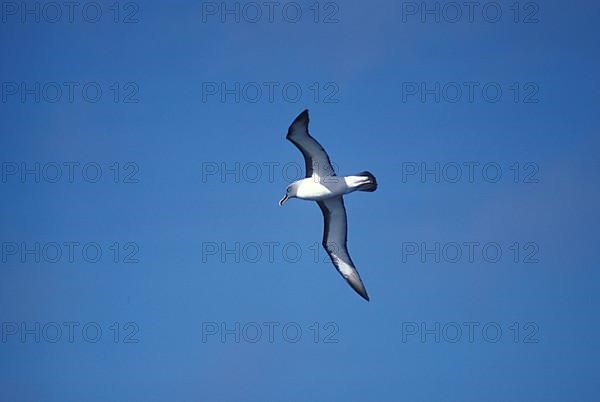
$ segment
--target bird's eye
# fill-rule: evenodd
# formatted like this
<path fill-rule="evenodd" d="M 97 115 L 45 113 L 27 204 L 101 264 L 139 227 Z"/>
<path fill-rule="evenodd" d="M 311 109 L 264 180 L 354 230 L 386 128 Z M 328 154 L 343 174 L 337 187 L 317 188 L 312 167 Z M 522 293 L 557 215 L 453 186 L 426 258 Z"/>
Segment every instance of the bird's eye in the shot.
<path fill-rule="evenodd" d="M 287 193 L 289 194 L 291 190 L 290 188 L 287 188 Z"/>

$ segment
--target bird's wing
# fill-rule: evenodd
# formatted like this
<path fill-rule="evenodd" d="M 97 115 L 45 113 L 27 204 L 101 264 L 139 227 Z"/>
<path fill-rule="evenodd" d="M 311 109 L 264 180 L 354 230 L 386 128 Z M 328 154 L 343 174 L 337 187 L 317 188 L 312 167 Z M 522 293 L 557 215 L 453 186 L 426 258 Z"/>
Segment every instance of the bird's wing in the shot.
<path fill-rule="evenodd" d="M 323 246 L 329 255 L 336 268 L 340 273 L 358 294 L 368 301 L 369 299 L 368 295 L 360 277 L 352 261 L 347 248 L 347 219 L 346 212 L 342 196 L 338 196 L 317 202 L 323 213 L 324 219 L 324 227 Z"/>
<path fill-rule="evenodd" d="M 306 173 L 306 177 L 319 176 L 317 177 L 336 176 L 328 156 L 326 152 L 320 144 L 309 134 L 308 129 L 309 119 L 308 110 L 304 110 L 294 121 L 289 128 L 286 138 L 294 144 L 302 153 L 305 159 Z"/>

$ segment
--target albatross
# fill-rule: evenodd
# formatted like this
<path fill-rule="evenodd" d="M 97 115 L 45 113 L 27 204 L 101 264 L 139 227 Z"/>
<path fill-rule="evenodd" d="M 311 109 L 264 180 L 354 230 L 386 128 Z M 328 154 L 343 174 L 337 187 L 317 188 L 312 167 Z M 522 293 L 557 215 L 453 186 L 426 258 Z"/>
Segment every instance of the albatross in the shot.
<path fill-rule="evenodd" d="M 284 197 L 278 202 L 281 207 L 291 198 L 316 201 L 322 211 L 324 219 L 324 231 L 322 244 L 335 267 L 338 271 L 355 291 L 366 300 L 370 300 L 364 285 L 347 249 L 347 218 L 343 195 L 356 191 L 374 192 L 377 188 L 377 182 L 375 177 L 371 172 L 366 171 L 350 176 L 336 176 L 328 155 L 324 149 L 308 132 L 309 117 L 308 110 L 304 110 L 293 122 L 289 128 L 286 138 L 294 144 L 301 152 L 305 160 L 306 175 L 304 179 L 298 180 L 288 186 Z"/>

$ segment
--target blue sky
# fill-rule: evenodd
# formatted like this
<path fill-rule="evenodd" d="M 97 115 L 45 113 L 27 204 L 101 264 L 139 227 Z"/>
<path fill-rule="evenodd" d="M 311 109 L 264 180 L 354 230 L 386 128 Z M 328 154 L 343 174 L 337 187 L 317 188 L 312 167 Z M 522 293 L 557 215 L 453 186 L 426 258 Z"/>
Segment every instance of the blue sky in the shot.
<path fill-rule="evenodd" d="M 595 2 L 482 3 L 472 14 L 462 5 L 459 18 L 452 2 L 425 2 L 425 14 L 421 2 L 281 2 L 272 12 L 262 3 L 156 1 L 136 3 L 99 2 L 101 13 L 85 2 L 70 15 L 67 7 L 36 3 L 3 3 L 1 19 L 0 220 L 0 389 L 4 400 L 178 400 L 182 401 L 283 400 L 539 401 L 593 400 L 598 393 L 598 273 L 597 240 L 599 96 L 598 20 L 600 8 Z M 276 204 L 303 163 L 300 152 L 284 139 L 289 124 L 305 107 L 311 111 L 311 132 L 327 149 L 340 175 L 369 170 L 378 177 L 379 190 L 345 197 L 349 216 L 349 247 L 372 301 L 367 304 L 339 277 L 320 248 L 323 217 L 315 204 L 292 199 L 283 209 Z"/>

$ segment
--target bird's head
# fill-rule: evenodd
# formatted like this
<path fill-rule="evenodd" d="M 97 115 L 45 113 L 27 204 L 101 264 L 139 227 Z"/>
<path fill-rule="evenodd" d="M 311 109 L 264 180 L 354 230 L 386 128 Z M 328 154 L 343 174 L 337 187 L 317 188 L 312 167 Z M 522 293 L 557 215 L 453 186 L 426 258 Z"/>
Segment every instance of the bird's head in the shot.
<path fill-rule="evenodd" d="M 283 198 L 279 201 L 279 206 L 283 206 L 288 199 L 297 197 L 297 192 L 299 183 L 296 183 L 296 182 L 289 185 L 286 190 L 286 193 Z"/>

